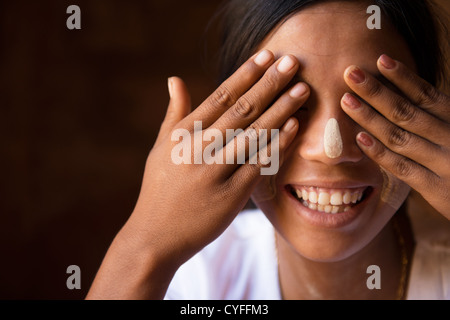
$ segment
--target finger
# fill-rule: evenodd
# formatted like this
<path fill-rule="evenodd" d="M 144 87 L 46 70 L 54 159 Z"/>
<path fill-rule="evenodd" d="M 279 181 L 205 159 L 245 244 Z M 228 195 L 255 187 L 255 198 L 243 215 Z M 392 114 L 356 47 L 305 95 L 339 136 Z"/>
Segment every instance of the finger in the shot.
<path fill-rule="evenodd" d="M 284 93 L 274 104 L 274 105 L 265 112 L 244 130 L 227 129 L 226 139 L 227 143 L 224 148 L 226 154 L 225 159 L 225 163 L 231 164 L 235 164 L 235 167 L 244 164 L 247 159 L 250 159 L 258 153 L 264 145 L 271 141 L 275 129 L 279 130 L 289 117 L 290 117 L 302 106 L 309 96 L 309 87 L 304 83 L 296 83 L 289 91 Z M 237 169 L 230 166 L 228 170 L 233 171 Z M 250 161 L 251 164 L 256 163 L 255 158 Z M 228 133 L 235 133 L 239 133 L 231 135 Z"/>
<path fill-rule="evenodd" d="M 290 117 L 280 130 L 277 141 L 272 141 L 266 146 L 267 156 L 275 160 L 271 163 L 267 163 L 266 159 L 261 159 L 263 160 L 253 164 L 249 160 L 243 165 L 239 166 L 230 179 L 230 183 L 235 186 L 239 186 L 245 189 L 254 187 L 257 181 L 257 178 L 263 175 L 272 175 L 277 173 L 279 168 L 282 164 L 284 159 L 283 155 L 285 151 L 293 141 L 298 131 L 299 126 L 298 121 L 295 117 Z M 267 169 L 265 172 L 261 169 Z"/>
<path fill-rule="evenodd" d="M 449 104 L 450 98 L 413 72 L 406 66 L 402 63 L 393 59 L 388 56 L 383 54 L 378 60 L 377 65 L 381 73 L 392 83 L 414 104 L 421 107 L 424 110 L 440 119 L 447 121 L 450 121 L 450 111 Z"/>
<path fill-rule="evenodd" d="M 160 136 L 168 134 L 174 127 L 174 126 L 189 114 L 191 110 L 191 100 L 190 95 L 186 86 L 184 82 L 181 78 L 176 77 L 172 77 L 168 79 L 168 87 L 170 99 L 167 111 L 164 119 L 160 129 Z"/>
<path fill-rule="evenodd" d="M 387 170 L 398 178 L 406 183 L 424 196 L 434 192 L 436 186 L 440 184 L 440 180 L 438 176 L 426 168 L 403 156 L 395 153 L 388 149 L 381 143 L 367 133 L 362 132 L 357 135 L 357 142 L 362 151 L 371 159 Z"/>
<path fill-rule="evenodd" d="M 288 118 L 298 111 L 299 108 L 304 105 L 309 96 L 310 91 L 307 83 L 299 82 L 282 95 L 279 99 L 256 120 L 247 127 L 258 131 L 258 130 L 267 128 L 268 129 L 278 129 L 285 123 Z"/>
<path fill-rule="evenodd" d="M 389 120 L 405 130 L 409 131 L 436 144 L 442 143 L 442 132 L 448 131 L 448 125 L 442 121 L 411 103 L 409 100 L 394 92 L 388 88 L 370 74 L 355 66 L 350 66 L 345 71 L 344 78 L 348 86 L 359 96 Z"/>
<path fill-rule="evenodd" d="M 343 97 L 341 103 L 343 110 L 357 123 L 372 134 L 386 147 L 396 153 L 404 156 L 426 167 L 434 172 L 438 172 L 441 167 L 441 148 L 420 137 L 397 126 L 382 116 L 372 108 L 347 92 Z"/>
<path fill-rule="evenodd" d="M 272 52 L 268 50 L 263 50 L 256 54 L 246 62 L 229 78 L 222 83 L 187 119 L 189 122 L 190 128 L 192 129 L 194 121 L 202 121 L 204 128 L 208 127 L 222 115 L 229 108 L 234 105 L 237 100 L 261 78 L 261 77 L 274 60 L 274 56 Z"/>
<path fill-rule="evenodd" d="M 279 59 L 275 64 L 270 67 L 264 75 L 255 85 L 236 101 L 237 102 L 222 115 L 211 127 L 216 128 L 224 132 L 227 129 L 231 129 L 246 128 L 258 118 L 274 100 L 286 86 L 295 74 L 298 68 L 298 62 L 295 57 L 288 55 Z M 281 120 L 284 122 L 287 118 L 287 116 Z"/>

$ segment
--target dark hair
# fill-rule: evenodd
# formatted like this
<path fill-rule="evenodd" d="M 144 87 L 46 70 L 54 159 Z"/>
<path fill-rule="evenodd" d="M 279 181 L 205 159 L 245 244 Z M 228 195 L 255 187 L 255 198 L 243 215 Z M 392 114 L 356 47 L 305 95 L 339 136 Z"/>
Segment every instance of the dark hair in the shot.
<path fill-rule="evenodd" d="M 227 78 L 244 62 L 250 57 L 257 47 L 275 26 L 288 17 L 303 8 L 327 0 L 228 0 L 222 12 L 222 44 L 220 56 L 220 72 L 219 77 L 220 83 Z M 419 75 L 433 85 L 437 85 L 444 78 L 445 68 L 444 54 L 440 44 L 440 31 L 445 29 L 443 24 L 433 13 L 432 4 L 426 0 L 372 0 L 373 4 L 378 5 L 384 14 L 407 42 L 417 66 Z"/>

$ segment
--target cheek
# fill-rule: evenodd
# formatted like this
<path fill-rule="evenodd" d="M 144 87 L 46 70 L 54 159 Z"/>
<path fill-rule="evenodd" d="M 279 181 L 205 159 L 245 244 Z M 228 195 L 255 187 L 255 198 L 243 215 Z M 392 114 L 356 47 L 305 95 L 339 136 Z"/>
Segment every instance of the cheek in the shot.
<path fill-rule="evenodd" d="M 259 204 L 265 202 L 270 201 L 276 198 L 277 193 L 277 189 L 275 184 L 276 176 L 277 175 L 273 175 L 269 176 L 263 176 L 260 181 L 255 188 L 251 196 L 254 203 L 258 205 Z"/>
<path fill-rule="evenodd" d="M 403 203 L 407 197 L 411 189 L 408 185 L 387 171 L 381 168 L 381 172 L 383 176 L 383 185 L 380 200 L 385 203 L 396 211 L 398 210 Z"/>

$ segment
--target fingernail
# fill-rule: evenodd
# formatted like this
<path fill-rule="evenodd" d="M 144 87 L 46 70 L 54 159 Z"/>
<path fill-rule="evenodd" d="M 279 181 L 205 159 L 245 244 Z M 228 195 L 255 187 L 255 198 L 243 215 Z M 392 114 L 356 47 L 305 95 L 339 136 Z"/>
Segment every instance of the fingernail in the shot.
<path fill-rule="evenodd" d="M 172 98 L 173 92 L 173 84 L 172 77 L 169 77 L 168 80 L 168 89 L 170 98 Z"/>
<path fill-rule="evenodd" d="M 360 69 L 356 67 L 349 73 L 348 77 L 354 82 L 358 84 L 364 82 L 365 78 L 365 76 L 364 72 Z"/>
<path fill-rule="evenodd" d="M 279 63 L 277 67 L 278 71 L 282 73 L 286 73 L 290 71 L 295 65 L 295 61 L 289 56 L 285 56 Z"/>
<path fill-rule="evenodd" d="M 290 118 L 291 119 L 288 119 L 284 126 L 283 130 L 288 132 L 289 131 L 293 130 L 295 128 L 296 122 L 294 119 Z"/>
<path fill-rule="evenodd" d="M 263 50 L 256 56 L 254 60 L 255 64 L 260 65 L 258 66 L 263 66 L 267 64 L 268 64 L 272 57 L 272 56 L 268 50 Z"/>
<path fill-rule="evenodd" d="M 306 93 L 307 89 L 306 85 L 302 83 L 298 83 L 290 90 L 289 95 L 293 98 L 298 98 L 302 96 Z"/>
<path fill-rule="evenodd" d="M 395 68 L 396 64 L 395 60 L 394 60 L 388 56 L 384 54 L 380 56 L 379 60 L 383 67 L 387 69 L 391 69 Z"/>
<path fill-rule="evenodd" d="M 360 107 L 361 107 L 361 102 L 352 95 L 348 93 L 345 93 L 343 97 L 343 101 L 345 105 L 352 109 L 356 109 Z"/>
<path fill-rule="evenodd" d="M 357 140 L 364 146 L 367 147 L 371 147 L 374 143 L 374 142 L 371 136 L 364 132 L 360 132 L 357 136 Z"/>

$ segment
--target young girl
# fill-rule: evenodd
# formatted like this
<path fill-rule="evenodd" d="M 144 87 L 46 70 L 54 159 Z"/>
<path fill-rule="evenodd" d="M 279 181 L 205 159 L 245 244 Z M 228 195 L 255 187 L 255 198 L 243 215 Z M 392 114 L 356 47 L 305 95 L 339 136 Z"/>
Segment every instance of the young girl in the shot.
<path fill-rule="evenodd" d="M 169 79 L 170 102 L 156 142 L 148 158 L 140 195 L 134 211 L 111 245 L 87 296 L 91 299 L 416 299 L 450 299 L 450 98 L 436 88 L 444 68 L 438 39 L 437 24 L 426 0 L 357 1 L 271 0 L 231 0 L 225 12 L 222 70 L 222 85 L 192 112 L 187 89 L 182 80 L 175 77 Z M 256 164 L 250 160 L 250 142 L 228 148 L 232 140 L 215 138 L 225 152 L 233 149 L 235 155 L 245 153 L 247 162 L 218 162 L 193 161 L 211 142 L 204 137 L 212 132 L 225 134 L 229 130 L 280 130 L 263 151 L 279 155 L 279 170 L 273 175 L 261 175 L 261 168 L 269 166 L 261 156 Z M 174 163 L 173 155 L 182 138 L 173 139 L 173 133 L 181 129 L 189 146 L 194 146 L 199 122 L 202 126 L 203 144 L 193 148 L 181 164 Z M 241 212 L 250 196 L 258 208 Z M 370 23 L 379 8 L 379 27 Z M 422 211 L 425 201 L 429 207 Z"/>

